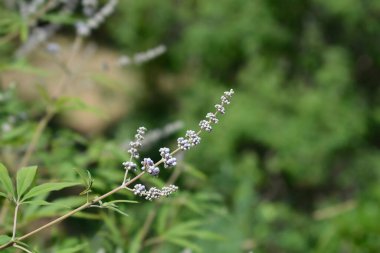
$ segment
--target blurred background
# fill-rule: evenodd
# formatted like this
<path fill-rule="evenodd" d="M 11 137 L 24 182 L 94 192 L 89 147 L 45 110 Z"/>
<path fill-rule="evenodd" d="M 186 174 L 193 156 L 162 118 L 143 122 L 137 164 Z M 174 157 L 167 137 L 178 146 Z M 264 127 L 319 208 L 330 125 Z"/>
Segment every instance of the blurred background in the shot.
<path fill-rule="evenodd" d="M 20 10 L 20 2 L 7 0 L 0 4 L 0 86 L 0 159 L 14 174 L 39 128 L 43 128 L 27 163 L 39 165 L 38 182 L 77 180 L 74 168 L 89 169 L 94 179 L 94 194 L 101 194 L 120 184 L 124 173 L 121 162 L 129 159 L 127 152 L 128 144 L 140 124 L 153 130 L 143 150 L 143 157 L 159 158 L 158 149 L 163 146 L 173 147 L 187 129 L 196 129 L 200 120 L 212 109 L 224 91 L 232 88 L 236 91 L 231 104 L 211 133 L 202 135 L 202 144 L 178 157 L 182 160 L 175 170 L 164 170 L 158 179 L 146 177 L 141 181 L 153 187 L 173 181 L 181 190 L 174 195 L 159 202 L 149 202 L 125 192 L 113 197 L 139 200 L 139 204 L 125 204 L 120 207 L 129 217 L 107 210 L 88 210 L 29 240 L 34 249 L 44 252 L 250 252 L 260 253 L 296 252 L 380 252 L 380 99 L 379 92 L 380 46 L 380 0 L 297 0 L 285 1 L 263 0 L 224 0 L 214 1 L 180 0 L 164 1 L 142 0 L 119 1 L 111 15 L 88 36 L 75 36 L 75 23 L 91 18 L 79 0 L 69 13 L 62 12 L 62 2 L 39 13 L 48 1 L 44 1 L 27 20 Z M 61 208 L 26 206 L 21 212 L 20 235 L 66 211 Z M 69 207 L 79 206 L 84 200 L 78 193 L 84 189 L 76 187 L 47 196 L 49 201 L 60 201 Z M 9 233 L 12 223 L 11 206 L 1 199 L 0 234 Z M 156 56 L 144 62 L 132 61 L 139 52 L 158 52 Z M 52 25 L 60 28 L 44 37 L 38 32 Z M 95 12 L 109 1 L 99 1 Z M 56 110 L 49 114 L 53 103 Z"/>

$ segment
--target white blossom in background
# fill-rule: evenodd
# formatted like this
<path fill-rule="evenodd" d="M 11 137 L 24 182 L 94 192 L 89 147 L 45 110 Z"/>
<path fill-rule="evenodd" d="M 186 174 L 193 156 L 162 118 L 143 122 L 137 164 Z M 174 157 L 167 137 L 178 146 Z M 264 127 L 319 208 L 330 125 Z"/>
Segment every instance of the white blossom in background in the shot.
<path fill-rule="evenodd" d="M 165 45 L 160 45 L 158 46 L 145 51 L 136 53 L 132 56 L 122 55 L 124 56 L 119 57 L 118 61 L 118 65 L 122 67 L 128 66 L 129 65 L 134 64 L 138 65 L 146 62 L 158 57 L 159 56 L 166 52 L 167 49 Z"/>
<path fill-rule="evenodd" d="M 92 30 L 98 28 L 105 20 L 105 19 L 113 13 L 118 2 L 118 0 L 110 0 L 104 5 L 95 13 L 86 20 L 77 22 L 75 26 L 76 27 L 76 31 L 78 36 L 82 36 L 84 37 L 89 36 Z M 89 3 L 84 3 L 88 5 L 89 7 Z"/>

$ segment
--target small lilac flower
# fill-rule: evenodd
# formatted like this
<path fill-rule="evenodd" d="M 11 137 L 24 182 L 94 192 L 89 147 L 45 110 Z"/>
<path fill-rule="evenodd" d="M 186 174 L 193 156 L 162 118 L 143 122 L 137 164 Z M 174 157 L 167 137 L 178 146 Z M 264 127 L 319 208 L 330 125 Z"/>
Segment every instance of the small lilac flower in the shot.
<path fill-rule="evenodd" d="M 216 104 L 215 107 L 219 113 L 220 112 L 221 114 L 225 114 L 225 109 L 222 105 L 218 104 Z"/>
<path fill-rule="evenodd" d="M 144 127 L 139 127 L 137 130 L 137 135 L 136 133 L 134 141 L 131 141 L 129 145 L 131 147 L 128 149 L 128 153 L 134 158 L 138 159 L 139 157 L 138 149 L 142 146 L 142 142 L 144 139 L 144 135 L 146 131 L 146 128 Z"/>
<path fill-rule="evenodd" d="M 158 176 L 158 175 L 160 171 L 161 170 L 157 167 L 152 166 L 147 169 L 147 173 L 148 173 L 153 176 Z"/>
<path fill-rule="evenodd" d="M 176 158 L 172 157 L 172 155 L 170 153 L 170 149 L 165 147 L 159 149 L 160 154 L 164 162 L 164 167 L 167 168 L 176 166 Z"/>
<path fill-rule="evenodd" d="M 199 125 L 201 129 L 206 131 L 209 132 L 212 130 L 212 126 L 211 125 L 208 121 L 204 120 L 201 120 L 199 124 Z"/>
<path fill-rule="evenodd" d="M 218 122 L 218 120 L 215 114 L 210 112 L 208 114 L 207 112 L 206 119 L 207 119 L 212 123 L 217 124 Z"/>
<path fill-rule="evenodd" d="M 170 149 L 166 147 L 162 147 L 164 148 L 160 148 L 159 151 L 162 158 L 166 159 L 170 157 Z"/>
<path fill-rule="evenodd" d="M 126 170 L 133 170 L 135 171 L 137 167 L 137 165 L 135 163 L 128 161 L 124 162 L 122 164 Z"/>
<path fill-rule="evenodd" d="M 197 133 L 195 131 L 191 130 L 187 130 L 185 135 L 185 139 L 186 137 L 191 146 L 192 147 L 199 144 L 201 140 L 201 139 Z"/>
<path fill-rule="evenodd" d="M 135 188 L 132 190 L 135 195 L 143 196 L 146 192 L 145 186 L 141 184 L 137 184 L 133 187 Z"/>
<path fill-rule="evenodd" d="M 161 196 L 161 191 L 155 187 L 151 187 L 145 194 L 146 195 L 145 199 L 150 200 L 150 201 L 155 199 L 159 199 L 162 195 Z"/>
<path fill-rule="evenodd" d="M 176 158 L 172 157 L 168 159 L 167 159 L 164 164 L 164 167 L 167 168 L 173 167 L 176 166 L 177 162 Z"/>
<path fill-rule="evenodd" d="M 144 158 L 142 162 L 140 163 L 143 165 L 142 170 L 149 169 L 149 168 L 154 166 L 154 163 L 152 159 L 148 158 Z"/>
<path fill-rule="evenodd" d="M 190 149 L 191 145 L 188 140 L 182 137 L 181 137 L 177 139 L 178 147 L 182 150 L 186 150 Z"/>
<path fill-rule="evenodd" d="M 170 185 L 166 187 L 163 187 L 161 190 L 161 194 L 162 196 L 166 196 L 166 197 L 170 195 L 178 190 L 178 187 L 174 185 Z"/>

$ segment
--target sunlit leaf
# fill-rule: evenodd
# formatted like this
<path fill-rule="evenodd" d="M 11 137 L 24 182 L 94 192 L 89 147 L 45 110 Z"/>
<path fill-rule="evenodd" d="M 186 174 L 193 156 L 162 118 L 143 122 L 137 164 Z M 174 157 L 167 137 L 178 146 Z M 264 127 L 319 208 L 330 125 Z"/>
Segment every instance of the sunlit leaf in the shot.
<path fill-rule="evenodd" d="M 37 166 L 31 166 L 29 167 L 25 167 L 20 169 L 17 174 L 17 195 L 20 200 L 21 198 L 31 185 L 32 184 L 36 174 L 37 168 Z"/>
<path fill-rule="evenodd" d="M 10 194 L 14 197 L 15 197 L 15 193 L 12 181 L 5 166 L 1 163 L 0 164 L 0 180 L 1 186 L 6 192 Z"/>
<path fill-rule="evenodd" d="M 70 182 L 61 182 L 57 183 L 47 183 L 33 187 L 24 197 L 23 200 L 26 200 L 39 195 L 49 193 L 49 192 L 54 191 L 61 190 L 61 189 L 73 186 L 78 185 L 78 183 Z"/>

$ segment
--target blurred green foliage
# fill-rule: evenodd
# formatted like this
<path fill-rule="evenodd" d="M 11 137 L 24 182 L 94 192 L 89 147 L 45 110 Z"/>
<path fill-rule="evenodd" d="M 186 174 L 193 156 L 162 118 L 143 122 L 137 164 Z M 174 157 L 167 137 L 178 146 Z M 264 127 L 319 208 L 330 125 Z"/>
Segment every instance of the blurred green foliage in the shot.
<path fill-rule="evenodd" d="M 121 143 L 132 136 L 136 125 L 145 124 L 151 128 L 161 126 L 173 119 L 184 119 L 188 128 L 193 128 L 218 100 L 218 96 L 227 88 L 234 88 L 236 93 L 231 106 L 211 134 L 203 135 L 201 146 L 187 153 L 181 169 L 183 173 L 178 181 L 180 192 L 160 205 L 145 202 L 124 206 L 129 218 L 106 211 L 89 211 L 92 215 L 86 220 L 74 218 L 52 232 L 53 239 L 49 242 L 38 241 L 39 248 L 52 247 L 51 252 L 93 251 L 103 246 L 109 253 L 121 248 L 128 252 L 177 252 L 187 247 L 196 252 L 349 252 L 380 252 L 380 223 L 378 219 L 380 207 L 380 136 L 378 132 L 380 125 L 379 75 L 380 61 L 380 2 L 376 0 L 357 1 L 351 0 L 276 1 L 272 0 L 168 1 L 141 0 L 137 1 L 120 1 L 116 13 L 94 34 L 92 38 L 125 53 L 141 51 L 161 43 L 168 46 L 167 54 L 141 67 L 145 86 L 132 115 L 117 124 L 110 133 L 92 138 L 86 138 L 57 124 L 51 124 L 44 133 L 33 159 L 34 163 L 44 168 L 46 179 L 71 179 L 75 177 L 74 167 L 87 168 L 93 173 L 95 191 L 102 192 L 118 185 L 123 174 L 120 164 L 127 156 L 120 147 Z M 0 121 L 23 111 L 29 114 L 26 121 L 1 136 L 2 160 L 12 160 L 15 153 L 30 140 L 30 132 L 38 116 L 14 96 L 10 101 L 0 106 Z M 149 230 L 145 233 L 143 225 L 152 210 L 156 210 L 157 216 Z M 175 137 L 170 137 L 145 152 L 151 155 L 159 146 L 175 144 Z M 156 180 L 144 179 L 154 185 L 163 185 L 170 172 Z M 167 76 L 171 76 L 175 84 L 166 89 L 164 83 Z M 46 218 L 57 210 L 46 211 Z M 134 197 L 125 193 L 125 199 Z M 0 225 L 1 230 L 9 227 Z"/>

